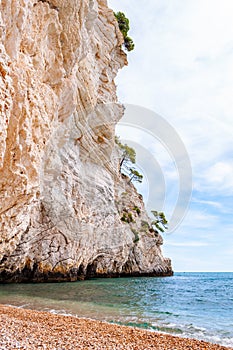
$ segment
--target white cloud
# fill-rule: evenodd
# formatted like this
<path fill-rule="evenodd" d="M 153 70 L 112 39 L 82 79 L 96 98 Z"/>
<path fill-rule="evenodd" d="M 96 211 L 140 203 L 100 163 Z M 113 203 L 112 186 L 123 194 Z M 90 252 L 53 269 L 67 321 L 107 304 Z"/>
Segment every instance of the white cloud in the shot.
<path fill-rule="evenodd" d="M 174 242 L 169 241 L 165 243 L 167 244 L 166 245 L 170 246 L 183 247 L 198 247 L 209 246 L 209 244 L 205 242 L 190 241 L 186 242 Z"/>
<path fill-rule="evenodd" d="M 233 193 L 233 162 L 228 161 L 228 162 L 219 161 L 207 170 L 204 174 L 204 176 L 208 179 L 208 183 L 211 188 L 215 188 L 216 192 L 222 191 L 220 192 L 226 191 L 227 196 L 228 195 L 232 195 Z"/>
<path fill-rule="evenodd" d="M 222 204 L 218 202 L 214 201 L 206 200 L 201 200 L 194 198 L 192 199 L 192 203 L 197 203 L 206 205 L 214 207 L 220 209 L 222 208 Z"/>
<path fill-rule="evenodd" d="M 201 236 L 204 237 L 208 231 L 220 225 L 219 217 L 207 211 L 207 209 L 203 210 L 199 209 L 194 209 L 191 207 L 188 212 L 183 222 L 181 227 L 179 228 L 178 232 L 184 232 L 186 235 L 193 231 L 196 232 L 200 231 L 201 232 Z M 209 233 L 207 235 L 209 238 Z"/>

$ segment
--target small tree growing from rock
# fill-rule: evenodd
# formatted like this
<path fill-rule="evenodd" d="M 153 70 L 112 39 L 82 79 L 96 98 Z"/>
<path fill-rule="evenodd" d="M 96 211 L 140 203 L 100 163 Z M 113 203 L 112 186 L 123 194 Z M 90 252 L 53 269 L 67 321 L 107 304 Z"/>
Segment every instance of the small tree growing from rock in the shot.
<path fill-rule="evenodd" d="M 168 221 L 167 221 L 164 213 L 162 212 L 160 212 L 153 210 L 151 211 L 155 218 L 156 219 L 151 222 L 152 227 L 158 232 L 157 230 L 161 231 L 159 232 L 164 232 L 168 227 L 167 228 Z"/>
<path fill-rule="evenodd" d="M 132 164 L 135 164 L 136 160 L 136 153 L 134 149 L 126 144 L 122 144 L 118 136 L 115 136 L 115 141 L 119 148 L 121 152 L 120 165 L 119 163 L 120 169 L 120 171 L 123 175 L 123 171 L 130 177 L 129 184 L 131 181 L 135 181 L 141 183 L 143 178 L 143 174 L 142 176 L 136 169 L 132 167 Z"/>
<path fill-rule="evenodd" d="M 132 181 L 135 181 L 141 183 L 143 178 L 143 174 L 142 176 L 136 169 L 132 168 L 130 168 L 130 175 L 129 173 L 130 178 L 129 183 Z"/>
<path fill-rule="evenodd" d="M 116 136 L 115 139 L 116 144 L 118 145 L 121 151 L 120 168 L 120 172 L 121 172 L 123 167 L 127 168 L 127 170 L 129 169 L 129 165 L 132 163 L 135 164 L 136 160 L 136 153 L 134 149 L 130 147 L 126 144 L 123 145 L 120 140 L 118 136 Z"/>
<path fill-rule="evenodd" d="M 124 40 L 124 46 L 128 52 L 133 50 L 135 45 L 134 44 L 133 39 L 128 36 L 128 32 L 130 28 L 129 25 L 129 20 L 125 15 L 123 12 L 118 12 L 114 14 L 118 22 L 119 28 L 123 36 Z"/>

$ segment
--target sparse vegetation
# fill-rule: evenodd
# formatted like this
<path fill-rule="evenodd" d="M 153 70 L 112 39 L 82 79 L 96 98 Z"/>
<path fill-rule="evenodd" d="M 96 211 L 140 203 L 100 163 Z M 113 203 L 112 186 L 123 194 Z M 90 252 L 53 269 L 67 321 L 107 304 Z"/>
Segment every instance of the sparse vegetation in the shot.
<path fill-rule="evenodd" d="M 116 143 L 119 147 L 122 153 L 120 161 L 120 170 L 121 172 L 123 167 L 124 167 L 128 168 L 129 164 L 133 163 L 134 165 L 136 161 L 136 153 L 134 149 L 130 147 L 126 144 L 122 144 L 118 136 L 115 136 L 115 141 Z"/>
<path fill-rule="evenodd" d="M 125 15 L 123 12 L 118 12 L 114 14 L 118 22 L 119 28 L 123 36 L 124 40 L 124 46 L 127 51 L 131 51 L 133 50 L 135 46 L 133 40 L 128 36 L 128 32 L 130 28 L 129 25 L 129 20 Z"/>
<path fill-rule="evenodd" d="M 127 220 L 127 217 L 125 213 L 124 212 L 121 218 L 121 221 L 125 222 L 129 222 Z"/>
<path fill-rule="evenodd" d="M 131 38 L 127 36 L 124 41 L 124 45 L 127 51 L 131 51 L 134 49 L 134 45 L 135 46 L 133 41 L 132 38 Z"/>
<path fill-rule="evenodd" d="M 138 215 L 140 215 L 141 211 L 139 207 L 136 206 L 132 209 L 135 210 Z"/>
<path fill-rule="evenodd" d="M 151 224 L 155 231 L 155 232 L 159 232 L 156 230 L 160 230 L 158 231 L 163 232 L 169 227 L 167 227 L 168 221 L 167 221 L 164 213 L 162 212 L 160 212 L 153 210 L 151 211 L 155 218 L 155 220 L 153 220 Z"/>
<path fill-rule="evenodd" d="M 133 221 L 133 216 L 131 212 L 124 212 L 121 218 L 121 221 L 128 223 L 132 223 L 134 220 Z"/>
<path fill-rule="evenodd" d="M 130 168 L 130 175 L 129 173 L 130 178 L 129 183 L 132 181 L 135 181 L 141 183 L 143 178 L 143 174 L 142 176 L 135 168 Z"/>
<path fill-rule="evenodd" d="M 133 222 L 133 218 L 132 213 L 129 212 L 128 214 L 128 218 L 129 222 Z"/>
<path fill-rule="evenodd" d="M 140 182 L 141 183 L 143 178 L 143 174 L 142 176 L 133 166 L 132 168 L 132 164 L 135 164 L 136 160 L 136 153 L 134 149 L 126 144 L 122 144 L 118 136 L 115 136 L 115 141 L 119 148 L 121 152 L 121 154 L 119 166 L 121 174 L 125 176 L 124 171 L 130 178 L 129 183 L 132 181 Z"/>
<path fill-rule="evenodd" d="M 123 192 L 122 191 L 121 196 L 125 196 L 129 193 L 126 192 Z"/>

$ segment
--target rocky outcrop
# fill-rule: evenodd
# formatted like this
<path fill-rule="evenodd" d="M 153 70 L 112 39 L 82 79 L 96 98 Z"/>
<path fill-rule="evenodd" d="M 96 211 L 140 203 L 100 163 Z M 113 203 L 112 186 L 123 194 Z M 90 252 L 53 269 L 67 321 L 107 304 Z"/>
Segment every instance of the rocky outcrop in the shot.
<path fill-rule="evenodd" d="M 147 275 L 172 275 L 170 260 L 163 257 L 160 248 L 162 238 L 150 231 L 144 222 L 149 222 L 142 199 L 128 179 L 119 175 L 118 166 L 119 161 L 114 139 L 114 129 L 123 112 L 123 108 L 117 101 L 114 80 L 118 70 L 127 63 L 125 53 L 120 49 L 123 39 L 112 11 L 108 8 L 105 0 L 9 0 L 0 2 L 0 33 L 1 37 L 0 52 L 0 205 L 0 281 L 47 281 L 76 280 L 91 276 Z"/>

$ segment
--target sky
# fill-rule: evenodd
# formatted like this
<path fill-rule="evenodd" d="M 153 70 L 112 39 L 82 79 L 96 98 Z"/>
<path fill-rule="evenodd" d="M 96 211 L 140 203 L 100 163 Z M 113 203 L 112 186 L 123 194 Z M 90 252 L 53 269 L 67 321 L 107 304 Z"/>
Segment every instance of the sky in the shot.
<path fill-rule="evenodd" d="M 134 51 L 128 53 L 128 66 L 123 68 L 116 79 L 117 89 L 119 100 L 126 105 L 130 104 L 139 106 L 145 110 L 145 118 L 154 118 L 155 124 L 160 117 L 174 130 L 173 135 L 177 134 L 183 143 L 192 167 L 192 195 L 188 203 L 186 215 L 174 231 L 163 235 L 164 241 L 163 251 L 164 255 L 171 258 L 174 271 L 233 271 L 233 114 L 233 4 L 231 0 L 109 0 L 108 5 L 115 11 L 123 11 L 130 20 L 130 30 L 129 35 L 133 38 L 135 45 Z M 116 132 L 123 138 L 132 141 L 142 156 L 142 148 L 153 157 L 153 166 L 139 158 L 139 165 L 146 181 L 140 186 L 147 205 L 153 186 L 159 188 L 153 202 L 158 204 L 159 190 L 165 186 L 165 197 L 163 209 L 168 219 L 171 218 L 181 186 L 187 190 L 187 183 L 179 178 L 179 156 L 175 145 L 169 154 L 168 142 L 150 135 L 148 128 L 143 130 L 126 127 L 121 122 Z M 154 179 L 153 185 L 150 179 L 152 167 L 159 180 Z M 153 111 L 154 116 L 147 117 L 147 110 Z"/>

